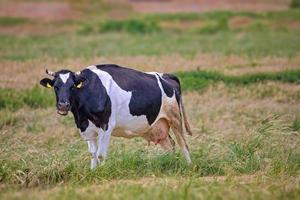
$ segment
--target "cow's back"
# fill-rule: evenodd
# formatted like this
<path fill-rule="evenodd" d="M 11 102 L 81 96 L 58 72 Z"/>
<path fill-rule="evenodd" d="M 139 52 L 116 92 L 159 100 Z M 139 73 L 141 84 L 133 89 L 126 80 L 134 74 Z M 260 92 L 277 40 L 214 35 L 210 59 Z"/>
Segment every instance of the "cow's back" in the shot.
<path fill-rule="evenodd" d="M 145 115 L 150 126 L 154 121 L 155 121 L 159 113 L 162 101 L 162 93 L 160 88 L 158 84 L 156 76 L 153 74 L 144 73 L 139 71 L 114 65 L 97 65 L 96 67 L 100 70 L 107 72 L 113 79 L 113 80 L 122 90 L 133 93 L 132 94 L 129 104 L 129 108 L 130 114 L 134 116 L 138 116 Z"/>

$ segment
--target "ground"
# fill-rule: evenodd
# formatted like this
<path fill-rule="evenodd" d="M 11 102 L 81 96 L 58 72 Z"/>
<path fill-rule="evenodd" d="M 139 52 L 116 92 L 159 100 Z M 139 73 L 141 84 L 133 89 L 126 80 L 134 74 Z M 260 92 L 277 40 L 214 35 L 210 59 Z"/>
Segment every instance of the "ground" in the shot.
<path fill-rule="evenodd" d="M 83 0 L 72 4 L 68 1 L 50 3 L 33 1 L 28 2 L 3 0 L 0 9 L 0 199 L 155 199 L 299 199 L 300 195 L 300 48 L 300 11 L 289 7 L 291 1 L 279 0 L 274 1 L 264 0 L 251 4 L 240 1 L 166 1 L 159 7 L 157 1 L 151 3 L 144 1 L 102 1 L 86 4 Z M 193 164 L 188 166 L 180 152 L 165 153 L 160 148 L 141 139 L 112 138 L 109 157 L 105 165 L 93 170 L 89 170 L 90 158 L 86 143 L 80 137 L 71 115 L 64 117 L 56 115 L 54 92 L 40 87 L 39 80 L 46 76 L 44 69 L 56 70 L 66 68 L 76 71 L 94 63 L 115 63 L 144 71 L 154 71 L 174 73 L 180 78 L 183 90 L 183 100 L 194 135 L 185 135 L 191 151 Z M 189 13 L 195 9 L 193 5 L 206 5 L 195 13 Z M 25 12 L 36 8 L 41 12 Z M 173 13 L 182 9 L 185 13 Z M 54 15 L 53 10 L 62 12 Z M 218 11 L 213 3 L 217 4 Z"/>

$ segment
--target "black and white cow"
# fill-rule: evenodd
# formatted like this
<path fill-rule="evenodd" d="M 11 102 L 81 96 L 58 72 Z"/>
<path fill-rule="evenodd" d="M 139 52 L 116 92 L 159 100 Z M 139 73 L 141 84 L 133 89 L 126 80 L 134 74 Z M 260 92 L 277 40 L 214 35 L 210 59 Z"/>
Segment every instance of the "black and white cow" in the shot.
<path fill-rule="evenodd" d="M 192 134 L 183 106 L 179 79 L 175 75 L 152 72 L 142 72 L 128 68 L 110 64 L 104 65 L 92 65 L 81 71 L 75 73 L 68 70 L 61 70 L 57 72 L 51 72 L 46 70 L 47 74 L 53 76 L 54 79 L 45 78 L 40 81 L 40 84 L 49 88 L 54 88 L 56 94 L 57 108 L 58 115 L 67 115 L 69 110 L 73 113 L 77 127 L 80 131 L 81 136 L 87 141 L 89 150 L 92 155 L 91 164 L 91 168 L 95 168 L 98 163 L 104 162 L 107 157 L 108 148 L 111 135 L 113 136 L 130 138 L 139 136 L 144 138 L 149 142 L 153 142 L 160 145 L 166 150 L 173 150 L 175 144 L 169 134 L 169 129 L 171 128 L 182 151 L 188 163 L 191 163 L 191 160 L 188 147 L 183 133 L 182 122 L 183 121 L 188 134 Z"/>

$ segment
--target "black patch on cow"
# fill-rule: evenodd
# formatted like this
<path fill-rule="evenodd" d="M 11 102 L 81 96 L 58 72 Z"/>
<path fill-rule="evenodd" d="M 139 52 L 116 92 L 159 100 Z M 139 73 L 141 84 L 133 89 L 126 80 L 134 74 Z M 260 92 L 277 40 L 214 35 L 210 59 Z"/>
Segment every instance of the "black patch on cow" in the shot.
<path fill-rule="evenodd" d="M 75 101 L 73 101 L 71 109 L 71 111 L 73 114 L 76 125 L 81 131 L 82 132 L 84 132 L 87 128 L 89 124 L 88 120 L 88 116 L 85 112 L 85 110 L 82 106 L 80 109 L 79 104 L 79 102 Z"/>
<path fill-rule="evenodd" d="M 147 120 L 150 126 L 154 122 L 157 117 L 159 113 L 162 101 L 162 94 L 158 84 L 157 79 L 154 75 L 145 73 L 135 70 L 118 66 L 116 65 L 106 64 L 108 65 L 97 65 L 97 68 L 106 72 L 110 74 L 115 82 L 119 85 L 119 87 L 126 91 L 132 91 L 132 96 L 129 105 L 129 110 L 132 115 L 137 116 L 146 115 Z"/>
<path fill-rule="evenodd" d="M 85 68 L 80 74 L 84 79 L 88 80 L 88 84 L 82 88 L 78 89 L 74 88 L 73 90 L 72 99 L 71 106 L 72 104 L 71 111 L 74 116 L 76 125 L 82 132 L 85 131 L 88 126 L 88 119 L 92 122 L 98 127 L 104 130 L 108 130 L 108 126 L 109 118 L 111 114 L 111 101 L 109 97 L 105 88 L 97 75 L 89 70 Z"/>
<path fill-rule="evenodd" d="M 174 94 L 174 89 L 172 85 L 168 82 L 160 77 L 158 73 L 157 75 L 159 76 L 159 80 L 160 80 L 162 86 L 165 93 L 168 97 L 172 97 Z"/>
<path fill-rule="evenodd" d="M 164 91 L 168 97 L 172 97 L 174 92 L 173 92 L 175 89 L 175 95 L 178 105 L 180 104 L 180 100 L 181 92 L 180 82 L 178 78 L 174 75 L 170 74 L 163 74 L 161 79 L 160 80 L 162 84 Z"/>

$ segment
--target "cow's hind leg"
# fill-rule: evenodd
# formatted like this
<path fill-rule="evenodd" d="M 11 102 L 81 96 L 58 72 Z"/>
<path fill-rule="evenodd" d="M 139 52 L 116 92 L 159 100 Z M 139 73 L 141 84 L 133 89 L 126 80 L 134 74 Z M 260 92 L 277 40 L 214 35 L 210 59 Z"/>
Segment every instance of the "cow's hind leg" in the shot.
<path fill-rule="evenodd" d="M 175 150 L 175 143 L 174 141 L 168 133 L 168 137 L 167 137 L 164 139 L 159 141 L 158 143 L 165 151 L 169 151 L 170 152 Z"/>
<path fill-rule="evenodd" d="M 188 164 L 191 164 L 191 159 L 188 146 L 186 142 L 184 137 L 183 132 L 182 124 L 180 115 L 175 115 L 172 119 L 171 124 L 171 128 L 174 133 L 175 136 L 179 146 L 184 156 L 187 161 Z"/>

